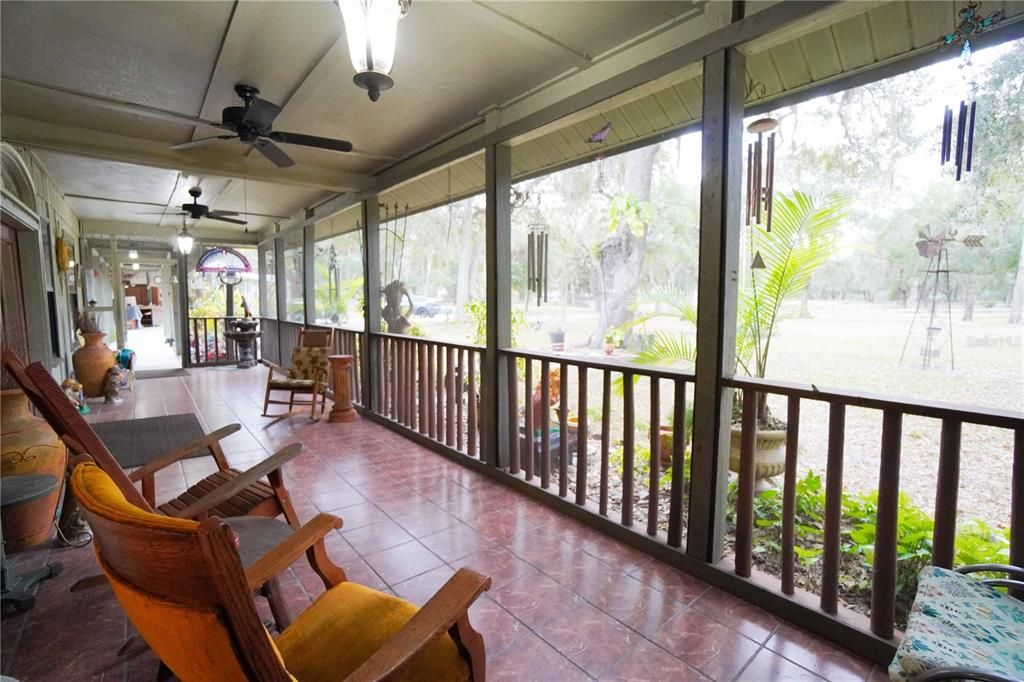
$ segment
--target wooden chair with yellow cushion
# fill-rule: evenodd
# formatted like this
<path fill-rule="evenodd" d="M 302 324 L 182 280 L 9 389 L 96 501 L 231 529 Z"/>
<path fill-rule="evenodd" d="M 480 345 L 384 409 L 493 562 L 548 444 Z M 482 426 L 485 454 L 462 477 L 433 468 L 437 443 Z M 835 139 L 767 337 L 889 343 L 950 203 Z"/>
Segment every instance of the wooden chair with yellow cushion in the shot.
<path fill-rule="evenodd" d="M 255 564 L 243 570 L 230 526 L 216 516 L 201 522 L 166 517 L 143 511 L 128 502 L 110 478 L 92 464 L 80 464 L 71 475 L 71 488 L 95 533 L 95 552 L 120 604 L 138 631 L 166 666 L 183 682 L 229 682 L 247 680 L 298 682 L 346 680 L 485 680 L 484 641 L 468 622 L 468 609 L 481 593 L 490 588 L 490 579 L 463 567 L 420 609 L 399 598 L 345 581 L 327 591 L 274 640 L 260 623 L 251 594 L 256 586 L 307 551 L 311 543 L 342 524 L 339 518 L 321 513 Z"/>
<path fill-rule="evenodd" d="M 309 346 L 299 345 L 292 349 L 290 368 L 285 368 L 267 361 L 269 369 L 263 412 L 263 416 L 278 417 L 289 414 L 296 405 L 311 405 L 311 419 L 317 419 L 318 398 L 321 416 L 325 410 L 326 390 L 328 379 L 328 357 L 331 353 L 330 346 Z M 268 409 L 271 404 L 288 406 L 288 413 L 277 415 L 268 414 Z M 272 391 L 285 391 L 289 393 L 288 401 L 272 399 Z M 299 401 L 294 398 L 297 394 L 302 395 L 310 394 L 312 399 Z"/>

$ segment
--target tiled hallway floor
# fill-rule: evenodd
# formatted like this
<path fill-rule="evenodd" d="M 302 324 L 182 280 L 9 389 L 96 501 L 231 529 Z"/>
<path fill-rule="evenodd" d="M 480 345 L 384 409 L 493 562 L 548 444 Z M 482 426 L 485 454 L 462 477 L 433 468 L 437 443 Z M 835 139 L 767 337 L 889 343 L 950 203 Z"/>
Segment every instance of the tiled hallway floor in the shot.
<path fill-rule="evenodd" d="M 493 680 L 816 680 L 885 680 L 885 671 L 735 598 L 552 511 L 368 421 L 347 424 L 311 423 L 304 413 L 273 422 L 260 416 L 266 369 L 189 369 L 189 376 L 139 381 L 121 406 L 94 405 L 94 422 L 197 411 L 208 430 L 238 421 L 245 427 L 225 442 L 232 464 L 245 467 L 290 442 L 301 441 L 305 451 L 287 467 L 290 491 L 303 518 L 324 510 L 342 516 L 345 527 L 329 536 L 328 551 L 353 580 L 422 603 L 460 566 L 469 566 L 492 577 L 493 587 L 472 609 L 470 618 L 486 639 L 489 678 Z M 107 587 L 71 594 L 67 588 L 81 577 L 97 572 L 91 548 L 41 548 L 17 555 L 19 572 L 55 559 L 64 563 L 64 573 L 40 586 L 36 608 L 2 624 L 2 671 L 24 682 L 80 680 L 154 680 L 156 661 L 148 651 L 118 658 L 116 652 L 132 630 Z M 324 590 L 319 580 L 302 560 L 285 577 L 285 590 L 293 615 Z M 159 502 L 215 469 L 212 458 L 188 460 L 157 479 Z"/>

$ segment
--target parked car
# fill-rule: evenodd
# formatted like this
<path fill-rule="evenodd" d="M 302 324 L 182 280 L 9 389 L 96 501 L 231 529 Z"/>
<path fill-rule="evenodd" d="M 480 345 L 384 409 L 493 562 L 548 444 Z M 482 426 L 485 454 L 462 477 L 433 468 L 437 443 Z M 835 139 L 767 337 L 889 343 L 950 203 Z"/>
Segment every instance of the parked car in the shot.
<path fill-rule="evenodd" d="M 436 299 L 423 298 L 415 300 L 413 312 L 416 316 L 432 318 L 441 312 L 442 308 L 440 302 Z"/>

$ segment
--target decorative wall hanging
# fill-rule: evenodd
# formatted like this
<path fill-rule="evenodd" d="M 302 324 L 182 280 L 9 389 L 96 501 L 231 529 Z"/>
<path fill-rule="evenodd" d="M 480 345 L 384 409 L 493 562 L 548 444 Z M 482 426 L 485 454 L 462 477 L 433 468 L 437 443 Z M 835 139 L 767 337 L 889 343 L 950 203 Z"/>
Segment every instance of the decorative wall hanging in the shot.
<path fill-rule="evenodd" d="M 549 227 L 545 224 L 536 223 L 529 226 L 528 239 L 528 291 L 536 293 L 538 307 L 542 301 L 547 302 L 548 298 L 548 281 Z"/>
<path fill-rule="evenodd" d="M 205 273 L 217 273 L 219 281 L 224 284 L 236 285 L 241 282 L 241 273 L 248 273 L 252 271 L 251 265 L 245 256 L 233 248 L 227 247 L 213 247 L 208 250 L 199 258 L 196 268 L 196 272 Z"/>
<path fill-rule="evenodd" d="M 960 55 L 960 71 L 965 84 L 965 95 L 958 105 L 955 151 L 953 149 L 953 109 L 949 106 L 944 107 L 940 155 L 940 166 L 943 166 L 953 158 L 955 165 L 955 179 L 960 182 L 963 172 L 970 172 L 972 167 L 974 134 L 976 115 L 976 103 L 974 99 L 977 89 L 977 84 L 973 77 L 972 48 L 971 40 L 1002 19 L 1004 11 L 998 10 L 984 17 L 979 12 L 980 3 L 974 0 L 970 0 L 959 12 L 960 22 L 953 32 L 944 35 L 939 40 L 941 49 L 957 44 L 962 44 Z"/>
<path fill-rule="evenodd" d="M 55 249 L 56 263 L 59 272 L 63 273 L 73 266 L 73 253 L 71 247 L 66 240 L 61 237 L 56 237 Z"/>
<path fill-rule="evenodd" d="M 748 132 L 756 134 L 756 140 L 748 145 L 747 166 L 747 182 L 746 225 L 763 224 L 767 231 L 771 232 L 772 216 L 772 200 L 774 185 L 775 131 L 778 126 L 778 120 L 770 117 L 754 120 L 747 128 Z M 763 140 L 766 133 L 768 136 L 767 141 Z"/>

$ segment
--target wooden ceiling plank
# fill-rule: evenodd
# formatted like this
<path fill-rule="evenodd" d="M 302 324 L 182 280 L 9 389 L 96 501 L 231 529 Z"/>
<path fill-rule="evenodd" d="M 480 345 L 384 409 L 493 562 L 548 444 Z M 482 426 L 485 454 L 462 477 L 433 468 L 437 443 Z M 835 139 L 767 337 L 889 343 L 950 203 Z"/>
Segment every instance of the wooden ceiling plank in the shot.
<path fill-rule="evenodd" d="M 785 89 L 789 89 L 805 85 L 811 81 L 810 68 L 806 62 L 798 41 L 791 41 L 775 47 L 769 51 L 774 68 L 779 74 Z"/>
<path fill-rule="evenodd" d="M 875 62 L 875 56 L 866 15 L 859 15 L 836 24 L 832 28 L 844 71 L 850 71 Z"/>
<path fill-rule="evenodd" d="M 871 8 L 867 14 L 869 26 L 873 37 L 876 54 L 876 61 L 884 60 L 899 54 L 906 53 L 912 49 L 913 43 L 910 31 L 910 23 L 905 2 L 891 2 Z"/>
<path fill-rule="evenodd" d="M 805 58 L 810 70 L 811 79 L 815 81 L 834 76 L 842 72 L 842 67 L 830 30 L 826 28 L 807 35 L 800 39 L 801 46 L 804 52 Z"/>

